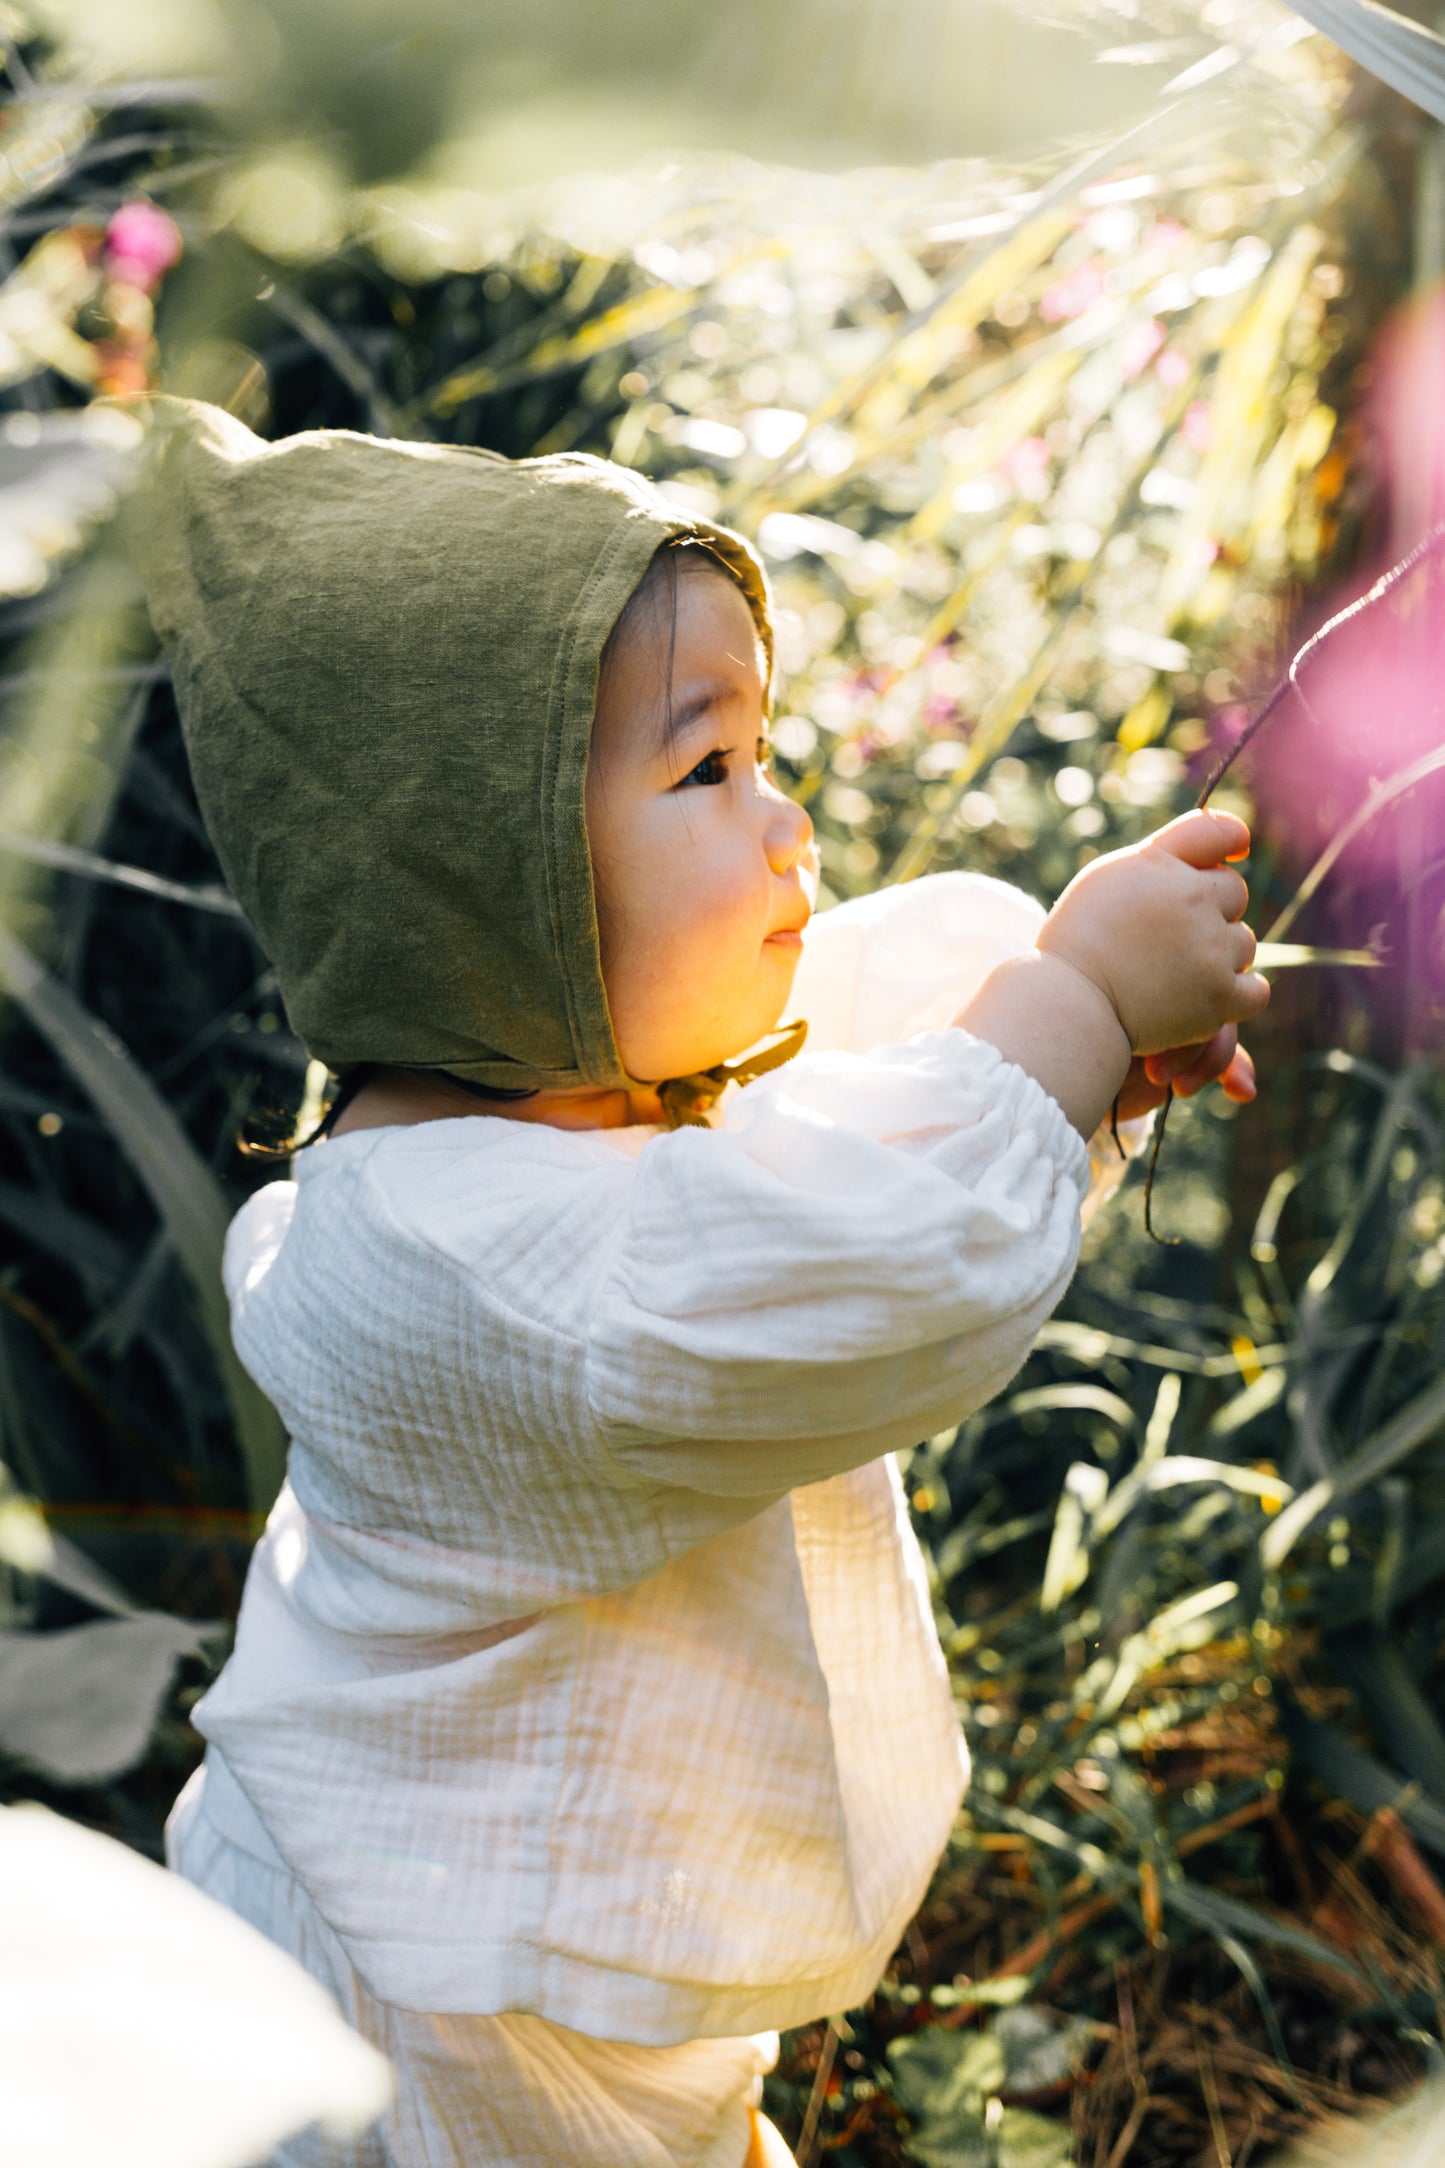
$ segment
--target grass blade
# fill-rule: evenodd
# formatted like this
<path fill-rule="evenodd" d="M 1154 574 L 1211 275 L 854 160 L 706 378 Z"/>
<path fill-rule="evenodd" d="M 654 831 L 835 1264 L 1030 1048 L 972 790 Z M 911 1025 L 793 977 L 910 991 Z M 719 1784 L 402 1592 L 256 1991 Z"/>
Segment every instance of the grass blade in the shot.
<path fill-rule="evenodd" d="M 1445 1379 L 1439 1379 L 1419 1394 L 1338 1467 L 1284 1507 L 1261 1539 L 1261 1558 L 1268 1569 L 1277 1570 L 1301 1533 L 1331 1504 L 1350 1495 L 1387 1472 L 1445 1426 Z"/>
<path fill-rule="evenodd" d="M 241 1366 L 233 1348 L 219 1261 L 230 1212 L 221 1189 L 167 1102 L 121 1044 L 67 989 L 48 976 L 25 946 L 0 927 L 0 981 L 105 1117 L 168 1231 L 195 1292 L 200 1317 L 230 1401 L 252 1509 L 263 1514 L 272 1503 L 284 1474 L 285 1438 L 278 1416 Z"/>

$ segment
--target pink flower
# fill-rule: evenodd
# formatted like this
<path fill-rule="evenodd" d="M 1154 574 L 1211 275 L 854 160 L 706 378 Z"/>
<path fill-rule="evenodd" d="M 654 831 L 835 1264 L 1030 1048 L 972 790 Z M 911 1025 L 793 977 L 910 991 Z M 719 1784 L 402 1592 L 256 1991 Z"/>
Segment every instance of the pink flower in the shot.
<path fill-rule="evenodd" d="M 1144 245 L 1149 250 L 1173 251 L 1189 238 L 1188 229 L 1176 219 L 1161 217 L 1155 221 L 1146 234 Z"/>
<path fill-rule="evenodd" d="M 1131 381 L 1138 376 L 1164 345 L 1166 334 L 1164 327 L 1156 318 L 1131 326 L 1121 342 L 1119 353 L 1120 369 L 1126 381 Z"/>
<path fill-rule="evenodd" d="M 1208 446 L 1212 436 L 1210 407 L 1207 401 L 1201 400 L 1191 404 L 1183 418 L 1182 435 L 1192 449 L 1202 453 Z"/>
<path fill-rule="evenodd" d="M 1190 373 L 1190 364 L 1184 355 L 1176 348 L 1168 348 L 1160 353 L 1155 364 L 1155 374 L 1161 385 L 1167 390 L 1177 390 L 1187 379 Z"/>
<path fill-rule="evenodd" d="M 120 283 L 136 286 L 148 294 L 180 259 L 184 247 L 178 226 L 168 214 L 148 201 L 137 199 L 119 207 L 108 224 L 105 246 L 105 260 L 108 276 Z"/>
<path fill-rule="evenodd" d="M 1044 438 L 1036 436 L 1019 440 L 1000 462 L 1001 471 L 1019 488 L 1027 494 L 1031 486 L 1037 485 L 1047 470 L 1051 457 L 1048 445 Z"/>
<path fill-rule="evenodd" d="M 1039 303 L 1039 314 L 1044 322 L 1058 322 L 1082 315 L 1105 291 L 1104 279 L 1097 265 L 1085 262 L 1072 268 L 1045 292 Z"/>

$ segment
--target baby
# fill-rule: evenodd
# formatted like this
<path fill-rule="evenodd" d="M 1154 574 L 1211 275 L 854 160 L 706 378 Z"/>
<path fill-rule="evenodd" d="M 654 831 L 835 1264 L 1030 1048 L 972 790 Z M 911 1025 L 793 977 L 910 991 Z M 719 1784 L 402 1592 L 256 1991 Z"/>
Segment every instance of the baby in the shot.
<path fill-rule="evenodd" d="M 322 1132 L 232 1223 L 225 1264 L 237 1351 L 287 1422 L 290 1474 L 250 1568 L 234 1657 L 195 1714 L 209 1750 L 170 1821 L 172 1863 L 298 1957 L 394 2062 L 395 2108 L 359 2148 L 314 2132 L 276 2158 L 306 2168 L 737 2168 L 791 2157 L 757 2106 L 778 2031 L 869 1995 L 949 1838 L 968 1766 L 892 1451 L 966 1417 L 1014 1374 L 1075 1268 L 1092 1139 L 1115 1101 L 1126 1120 L 1217 1078 L 1239 1099 L 1255 1089 L 1235 1028 L 1266 1005 L 1244 914 L 1243 824 L 1198 813 L 1086 868 L 1048 915 L 999 881 L 944 873 L 818 915 L 812 824 L 767 772 L 771 631 L 763 571 L 741 538 L 681 513 L 636 476 L 580 456 L 527 462 L 327 432 L 267 446 L 213 409 L 161 401 L 154 475 L 136 515 L 137 550 L 174 675 L 198 793 L 224 868 L 276 966 L 294 1028 L 343 1081 Z M 793 1016 L 800 1032 L 748 1055 Z"/>

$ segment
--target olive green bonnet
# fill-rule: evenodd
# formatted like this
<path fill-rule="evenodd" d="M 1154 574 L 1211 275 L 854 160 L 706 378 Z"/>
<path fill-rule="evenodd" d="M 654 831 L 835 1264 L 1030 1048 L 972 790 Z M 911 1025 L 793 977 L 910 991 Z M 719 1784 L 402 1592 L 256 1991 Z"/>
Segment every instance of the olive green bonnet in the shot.
<path fill-rule="evenodd" d="M 744 590 L 771 656 L 769 605 L 762 565 L 739 535 L 688 514 L 637 473 L 584 454 L 509 460 L 487 451 L 324 430 L 267 443 L 219 408 L 165 397 L 154 402 L 149 472 L 128 513 L 154 627 L 168 655 L 198 802 L 225 876 L 276 971 L 290 1024 L 312 1054 L 336 1072 L 366 1061 L 439 1069 L 490 1087 L 631 1086 L 614 1043 L 602 975 L 583 799 L 602 647 L 657 550 L 672 539 L 696 538 L 722 559 Z"/>

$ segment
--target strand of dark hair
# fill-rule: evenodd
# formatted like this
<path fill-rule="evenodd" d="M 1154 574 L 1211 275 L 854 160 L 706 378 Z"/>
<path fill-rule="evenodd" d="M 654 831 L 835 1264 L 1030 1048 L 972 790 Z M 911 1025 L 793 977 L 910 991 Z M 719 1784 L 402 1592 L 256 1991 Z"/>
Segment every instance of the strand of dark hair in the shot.
<path fill-rule="evenodd" d="M 340 1075 L 338 1086 L 318 1121 L 304 1135 L 298 1125 L 282 1142 L 268 1143 L 241 1137 L 237 1147 L 243 1157 L 268 1162 L 281 1162 L 330 1135 L 338 1120 L 375 1075 L 380 1065 L 372 1061 L 351 1065 Z M 472 1097 L 489 1102 L 515 1102 L 536 1096 L 534 1089 L 490 1087 L 446 1072 L 412 1069 L 406 1073 L 418 1075 L 445 1074 L 447 1082 Z"/>

